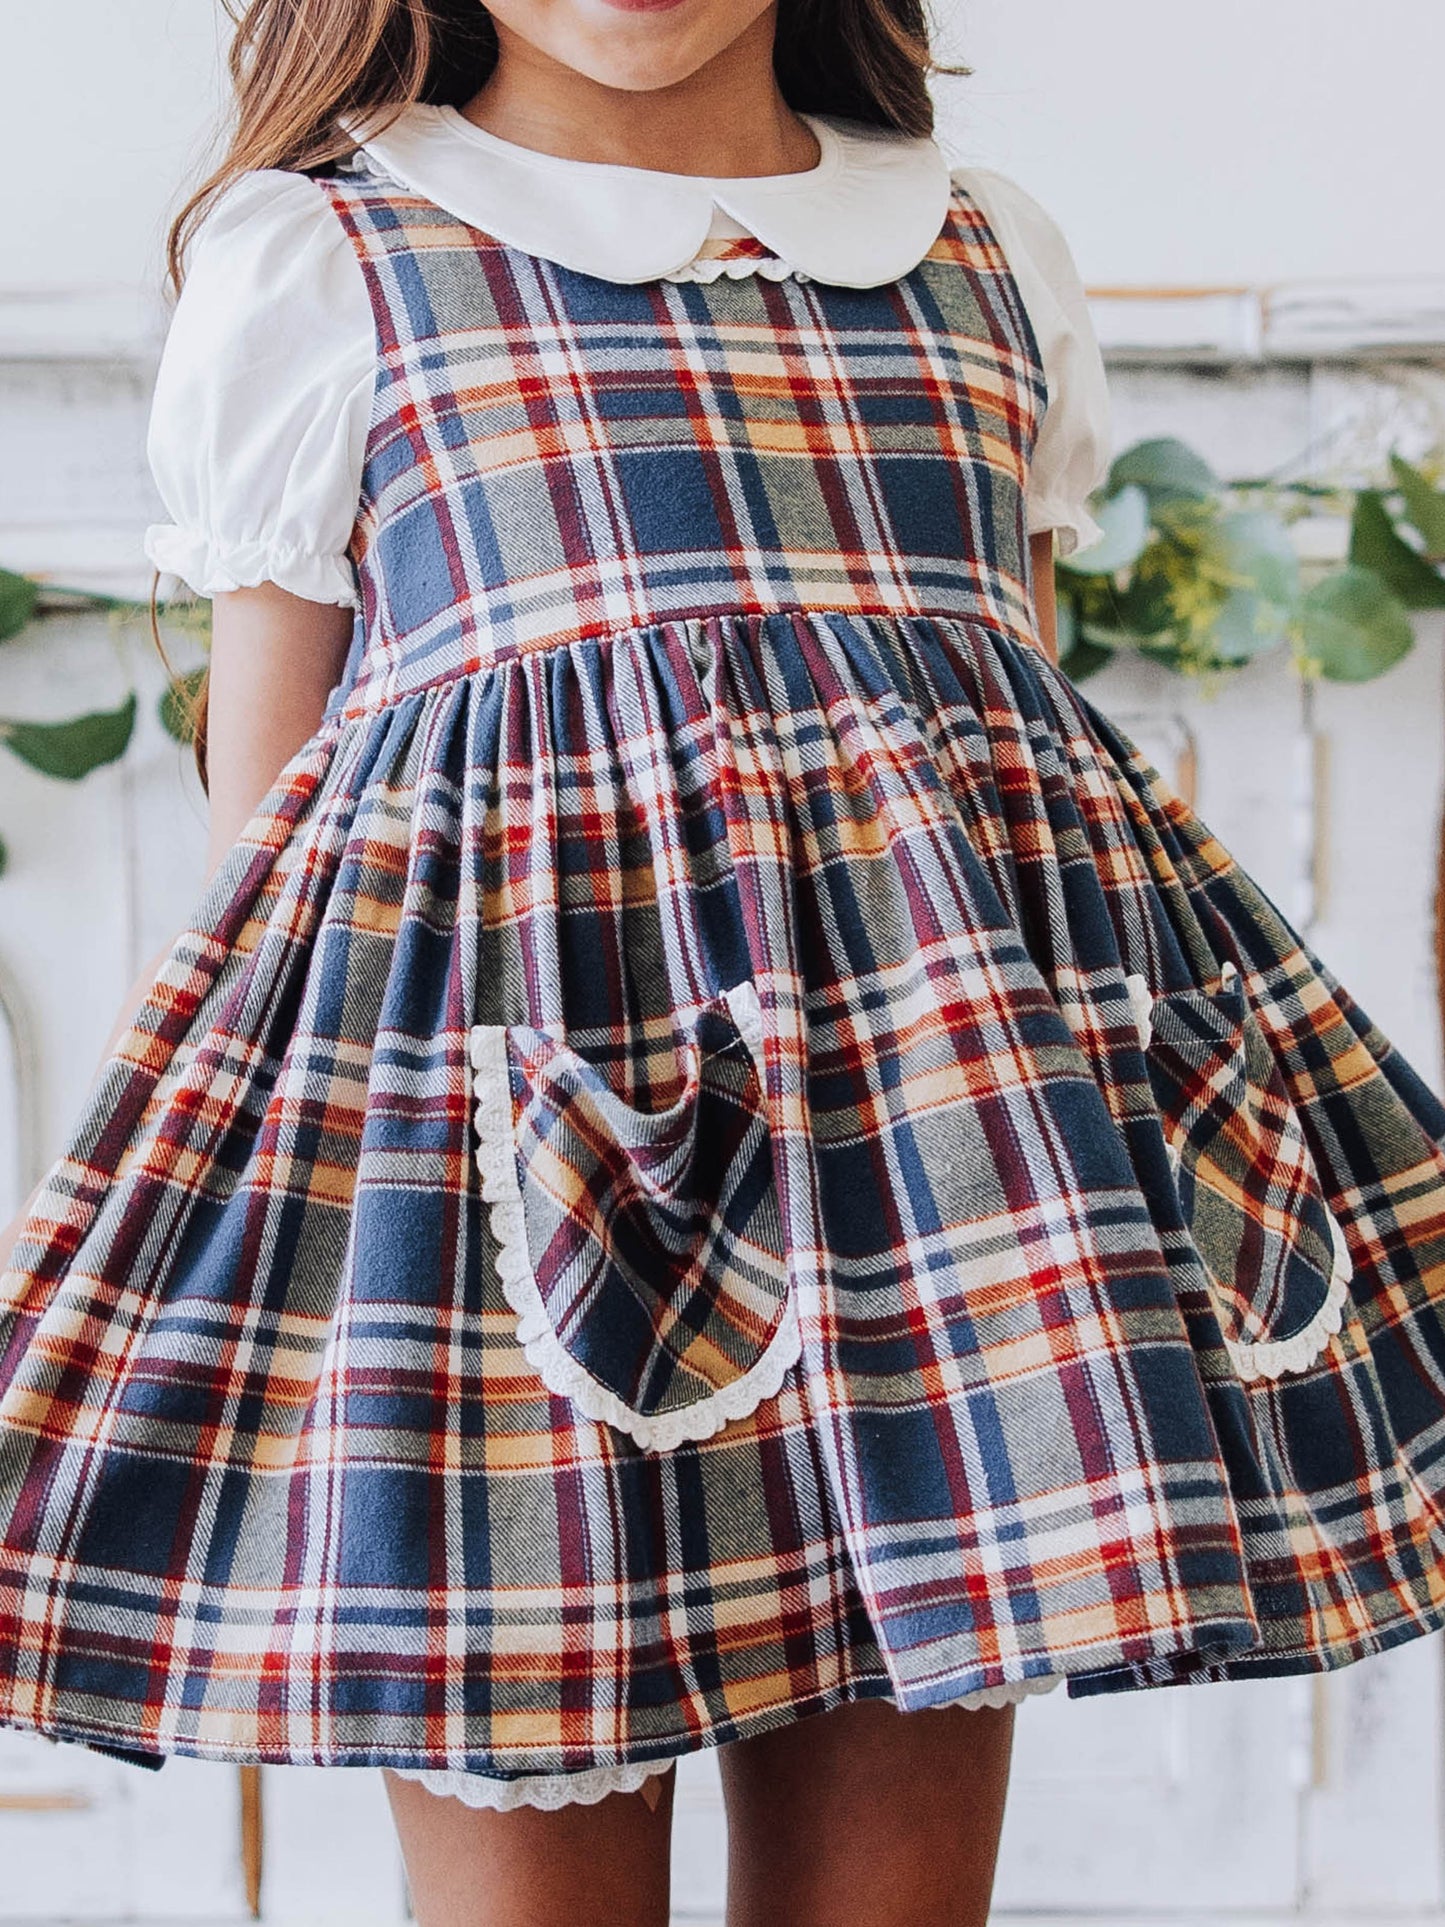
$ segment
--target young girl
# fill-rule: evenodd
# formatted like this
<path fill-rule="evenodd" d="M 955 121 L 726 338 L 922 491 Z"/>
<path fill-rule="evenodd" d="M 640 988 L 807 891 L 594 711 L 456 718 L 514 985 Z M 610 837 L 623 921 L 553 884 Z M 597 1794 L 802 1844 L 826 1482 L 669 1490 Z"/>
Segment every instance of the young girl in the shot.
<path fill-rule="evenodd" d="M 17 1231 L 0 1305 L 0 1719 L 129 1756 L 384 1766 L 422 1923 L 664 1923 L 672 1762 L 718 1746 L 729 1813 L 733 1926 L 984 1922 L 1017 1700 L 1067 1681 L 1071 1696 L 1336 1667 L 1445 1621 L 1445 1113 L 1248 878 L 1053 665 L 1052 548 L 1086 542 L 1107 440 L 1102 375 L 1071 258 L 1048 218 L 1003 179 L 948 165 L 930 134 L 927 39 L 908 0 L 253 0 L 238 41 L 239 132 L 200 219 L 156 397 L 151 453 L 174 523 L 151 532 L 151 556 L 215 602 L 207 739 L 215 866 L 191 927 L 148 974 L 74 1134 Z"/>

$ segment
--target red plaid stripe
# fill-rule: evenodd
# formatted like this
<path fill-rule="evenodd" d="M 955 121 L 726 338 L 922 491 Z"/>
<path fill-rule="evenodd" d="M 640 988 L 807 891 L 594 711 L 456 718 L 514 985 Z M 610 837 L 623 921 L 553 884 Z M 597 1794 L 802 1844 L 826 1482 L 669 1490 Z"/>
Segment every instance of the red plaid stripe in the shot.
<path fill-rule="evenodd" d="M 658 1759 L 872 1694 L 912 1707 L 1061 1672 L 1075 1693 L 1332 1666 L 1439 1626 L 1445 1394 L 1445 1113 L 1207 831 L 1034 648 L 1022 501 L 1044 378 L 998 244 L 962 193 L 928 259 L 887 289 L 747 278 L 623 287 L 551 267 L 366 179 L 327 184 L 372 288 L 381 373 L 357 546 L 366 601 L 353 671 L 212 882 L 46 1182 L 0 1300 L 0 1719 L 131 1751 L 538 1774 Z M 1145 1015 L 1207 1011 L 1208 1058 L 1170 1095 Z M 1244 1078 L 1262 1129 L 1206 1138 L 1189 1095 Z M 1236 1212 L 1225 1240 L 1202 1214 L 1207 1195 Z M 1231 1261 L 1267 1232 L 1279 1263 Z M 478 1172 L 480 1111 L 502 1121 Z M 1318 1258 L 1332 1221 L 1350 1266 Z"/>

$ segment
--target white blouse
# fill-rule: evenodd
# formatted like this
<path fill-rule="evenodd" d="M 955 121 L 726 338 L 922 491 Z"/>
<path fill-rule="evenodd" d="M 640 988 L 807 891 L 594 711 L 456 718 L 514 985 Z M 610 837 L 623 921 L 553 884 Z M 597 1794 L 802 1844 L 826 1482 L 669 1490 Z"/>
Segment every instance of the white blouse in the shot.
<path fill-rule="evenodd" d="M 416 106 L 361 146 L 368 165 L 474 226 L 547 259 L 613 280 L 694 279 L 755 272 L 870 287 L 896 279 L 921 260 L 942 226 L 953 180 L 978 202 L 1008 259 L 1040 347 L 1049 397 L 1034 456 L 1027 505 L 1030 532 L 1054 530 L 1061 553 L 1089 544 L 1099 532 L 1086 504 L 1108 467 L 1111 422 L 1104 370 L 1076 268 L 1059 228 L 1021 188 L 987 169 L 950 168 L 937 143 L 810 114 L 822 154 L 812 170 L 759 177 L 708 177 L 565 159 L 518 146 L 478 128 L 454 109 Z M 199 233 L 160 365 L 150 421 L 148 456 L 170 520 L 147 531 L 146 552 L 154 565 L 206 596 L 270 581 L 308 600 L 355 607 L 359 593 L 348 549 L 356 520 L 375 383 L 376 349 L 370 301 L 353 247 L 317 185 L 304 175 L 263 170 L 244 177 L 219 200 Z M 761 241 L 768 255 L 717 259 L 728 238 L 746 233 Z"/>

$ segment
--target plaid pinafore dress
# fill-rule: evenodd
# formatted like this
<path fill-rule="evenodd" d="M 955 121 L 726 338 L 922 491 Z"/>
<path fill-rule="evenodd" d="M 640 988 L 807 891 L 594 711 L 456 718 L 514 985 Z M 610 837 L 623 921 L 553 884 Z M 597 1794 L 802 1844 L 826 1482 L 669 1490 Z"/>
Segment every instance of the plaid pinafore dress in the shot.
<path fill-rule="evenodd" d="M 0 1295 L 0 1719 L 132 1754 L 463 1770 L 496 1778 L 625 1772 L 871 1694 L 908 1708 L 1009 1698 L 1062 1677 L 1072 1695 L 1339 1666 L 1445 1622 L 1445 1114 L 1209 832 L 1036 648 L 1024 504 L 1045 389 L 1038 348 L 1000 247 L 962 188 L 929 255 L 894 284 L 857 290 L 764 275 L 622 285 L 548 264 L 363 171 L 321 183 L 361 260 L 375 313 L 379 375 L 354 552 L 364 593 L 352 656 L 318 733 L 291 761 L 205 893 L 46 1184 Z"/>

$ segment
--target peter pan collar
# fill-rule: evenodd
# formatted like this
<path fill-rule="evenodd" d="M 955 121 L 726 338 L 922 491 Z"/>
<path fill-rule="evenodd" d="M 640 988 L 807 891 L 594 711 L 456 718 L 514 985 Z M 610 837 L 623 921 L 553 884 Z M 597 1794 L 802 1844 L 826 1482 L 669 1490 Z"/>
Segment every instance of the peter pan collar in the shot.
<path fill-rule="evenodd" d="M 952 191 L 948 162 L 933 138 L 909 136 L 837 117 L 801 115 L 819 139 L 821 159 L 809 171 L 753 177 L 706 177 L 553 156 L 507 141 L 475 125 L 455 108 L 417 104 L 360 145 L 370 161 L 398 183 L 496 239 L 576 271 L 620 282 L 643 282 L 674 273 L 694 259 L 708 234 L 715 205 L 727 212 L 788 266 L 822 282 L 862 288 L 894 281 L 917 265 L 941 231 Z"/>

